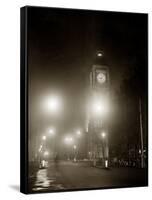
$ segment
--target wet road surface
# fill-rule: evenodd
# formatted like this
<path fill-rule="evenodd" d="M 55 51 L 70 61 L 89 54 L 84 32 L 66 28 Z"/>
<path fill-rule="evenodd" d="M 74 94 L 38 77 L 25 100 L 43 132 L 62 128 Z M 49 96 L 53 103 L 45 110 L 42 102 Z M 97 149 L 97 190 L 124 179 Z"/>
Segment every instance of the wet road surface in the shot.
<path fill-rule="evenodd" d="M 37 169 L 31 176 L 30 174 L 29 183 L 29 191 L 32 192 L 42 192 L 72 189 L 102 188 L 113 187 L 139 186 L 143 186 L 147 185 L 146 174 L 146 170 L 130 168 L 112 168 L 108 170 L 99 168 L 92 167 L 85 163 L 76 163 L 68 161 L 62 161 L 57 164 L 53 163 L 54 162 L 50 163 L 49 164 L 48 168 L 44 169 Z"/>

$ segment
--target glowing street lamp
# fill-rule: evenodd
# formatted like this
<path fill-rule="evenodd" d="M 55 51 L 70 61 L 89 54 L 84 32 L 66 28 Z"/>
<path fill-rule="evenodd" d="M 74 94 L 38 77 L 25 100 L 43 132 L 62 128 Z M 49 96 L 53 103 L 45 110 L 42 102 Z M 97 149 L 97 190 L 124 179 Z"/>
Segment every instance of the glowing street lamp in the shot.
<path fill-rule="evenodd" d="M 55 131 L 52 127 L 49 131 L 50 136 L 51 135 L 55 135 Z"/>
<path fill-rule="evenodd" d="M 105 115 L 108 114 L 109 110 L 109 104 L 106 100 L 105 98 L 101 98 L 100 100 L 94 100 L 92 104 L 92 111 L 94 115 L 99 116 Z"/>
<path fill-rule="evenodd" d="M 69 144 L 73 143 L 73 138 L 71 137 L 66 137 L 65 140 L 66 144 Z"/>
<path fill-rule="evenodd" d="M 94 102 L 93 105 L 93 111 L 94 113 L 99 115 L 100 113 L 101 115 L 104 110 L 103 105 L 99 102 Z"/>
<path fill-rule="evenodd" d="M 79 136 L 81 135 L 81 131 L 79 130 L 75 133 Z"/>
<path fill-rule="evenodd" d="M 73 142 L 73 138 L 71 136 L 69 139 L 69 142 Z"/>
<path fill-rule="evenodd" d="M 60 110 L 61 104 L 60 99 L 56 96 L 51 96 L 53 97 L 49 97 L 46 101 L 47 110 L 53 112 L 58 112 Z"/>
<path fill-rule="evenodd" d="M 48 156 L 49 154 L 48 150 L 47 152 L 46 150 L 44 153 L 44 156 Z"/>
<path fill-rule="evenodd" d="M 45 141 L 46 140 L 46 136 L 44 136 L 46 135 L 42 136 L 42 140 Z"/>
<path fill-rule="evenodd" d="M 103 139 L 106 137 L 106 133 L 104 132 L 103 133 L 102 131 L 101 136 Z"/>
<path fill-rule="evenodd" d="M 77 148 L 77 146 L 75 145 L 73 147 L 75 151 Z"/>
<path fill-rule="evenodd" d="M 101 113 L 103 109 L 101 104 L 99 103 L 98 103 L 94 105 L 95 111 L 97 113 Z"/>

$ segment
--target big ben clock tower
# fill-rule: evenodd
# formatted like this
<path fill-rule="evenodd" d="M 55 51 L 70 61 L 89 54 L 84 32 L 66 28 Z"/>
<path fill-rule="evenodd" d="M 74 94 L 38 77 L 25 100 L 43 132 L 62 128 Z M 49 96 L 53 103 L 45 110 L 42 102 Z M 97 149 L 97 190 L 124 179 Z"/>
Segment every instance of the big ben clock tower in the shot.
<path fill-rule="evenodd" d="M 108 140 L 109 134 L 108 130 L 109 98 L 109 92 L 110 88 L 109 79 L 109 69 L 104 56 L 103 52 L 99 51 L 101 52 L 97 52 L 96 58 L 92 66 L 92 68 L 90 74 L 90 96 L 89 101 L 88 122 L 88 154 L 89 157 L 93 162 L 94 167 L 99 160 L 106 169 L 108 167 L 109 159 L 109 149 Z"/>

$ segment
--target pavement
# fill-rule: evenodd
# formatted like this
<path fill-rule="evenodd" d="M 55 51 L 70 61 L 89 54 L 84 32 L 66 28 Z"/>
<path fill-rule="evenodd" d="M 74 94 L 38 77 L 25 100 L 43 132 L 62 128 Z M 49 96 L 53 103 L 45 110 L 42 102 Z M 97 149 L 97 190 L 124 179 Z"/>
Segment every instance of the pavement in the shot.
<path fill-rule="evenodd" d="M 61 191 L 68 190 L 88 189 L 107 188 L 124 187 L 147 186 L 147 169 L 127 168 L 115 168 L 105 169 L 98 167 L 92 167 L 87 163 L 83 162 L 61 161 L 57 163 L 49 162 L 48 168 L 42 169 L 37 168 L 30 165 L 29 172 L 29 193 L 42 192 Z"/>

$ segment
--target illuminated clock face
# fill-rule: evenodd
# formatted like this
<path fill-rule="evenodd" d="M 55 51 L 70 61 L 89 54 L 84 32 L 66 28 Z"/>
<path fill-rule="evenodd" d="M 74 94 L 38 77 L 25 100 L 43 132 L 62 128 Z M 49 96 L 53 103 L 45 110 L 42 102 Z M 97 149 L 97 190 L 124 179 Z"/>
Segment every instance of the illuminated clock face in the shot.
<path fill-rule="evenodd" d="M 97 81 L 100 83 L 104 83 L 106 80 L 106 75 L 105 74 L 100 72 L 101 73 L 98 73 L 97 77 Z"/>

